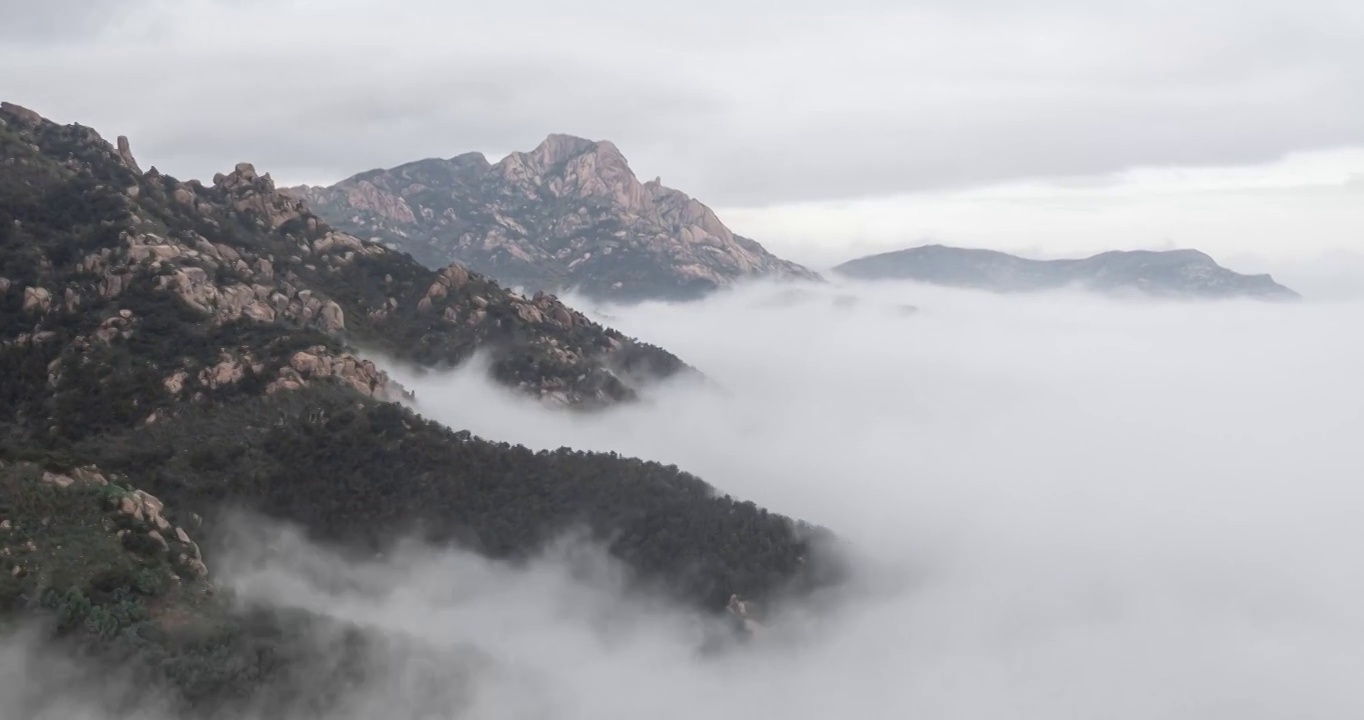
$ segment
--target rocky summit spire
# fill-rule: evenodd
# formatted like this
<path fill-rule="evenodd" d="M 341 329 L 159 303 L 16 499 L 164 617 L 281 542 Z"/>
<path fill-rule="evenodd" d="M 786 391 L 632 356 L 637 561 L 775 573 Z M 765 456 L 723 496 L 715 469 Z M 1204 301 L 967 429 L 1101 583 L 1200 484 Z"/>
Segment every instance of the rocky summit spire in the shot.
<path fill-rule="evenodd" d="M 139 175 L 142 173 L 131 151 L 128 137 L 119 135 L 117 138 L 117 151 L 125 166 L 132 170 Z"/>

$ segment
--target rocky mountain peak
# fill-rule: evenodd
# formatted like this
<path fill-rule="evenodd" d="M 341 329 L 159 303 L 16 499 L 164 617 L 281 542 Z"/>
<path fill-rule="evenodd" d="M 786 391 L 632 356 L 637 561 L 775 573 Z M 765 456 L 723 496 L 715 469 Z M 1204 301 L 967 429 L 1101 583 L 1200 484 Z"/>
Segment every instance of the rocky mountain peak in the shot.
<path fill-rule="evenodd" d="M 32 127 L 38 127 L 44 120 L 41 115 L 27 108 L 12 103 L 0 101 L 0 113 L 9 119 L 14 121 L 21 125 Z"/>
<path fill-rule="evenodd" d="M 408 252 L 432 268 L 458 261 L 510 284 L 551 291 L 574 290 L 603 299 L 688 299 L 747 278 L 819 279 L 815 273 L 774 256 L 756 242 L 734 234 L 708 206 L 682 192 L 664 186 L 659 178 L 642 184 L 615 143 L 553 133 L 530 152 L 514 152 L 491 166 L 481 154 L 460 155 L 448 161 L 422 161 L 355 176 L 329 188 L 299 188 L 289 191 L 307 200 L 327 221 L 358 236 L 378 239 Z"/>
<path fill-rule="evenodd" d="M 597 143 L 580 137 L 564 134 L 551 134 L 530 153 L 511 153 L 512 156 L 520 155 L 527 158 L 532 166 L 542 171 L 547 170 L 578 156 L 585 154 L 593 150 Z"/>
<path fill-rule="evenodd" d="M 253 211 L 266 221 L 270 229 L 277 229 L 286 223 L 299 218 L 311 219 L 310 230 L 316 230 L 319 224 L 302 200 L 292 195 L 278 191 L 269 173 L 260 176 L 252 163 L 243 162 L 237 164 L 231 173 L 216 173 L 213 178 L 214 189 L 223 194 L 238 211 Z"/>

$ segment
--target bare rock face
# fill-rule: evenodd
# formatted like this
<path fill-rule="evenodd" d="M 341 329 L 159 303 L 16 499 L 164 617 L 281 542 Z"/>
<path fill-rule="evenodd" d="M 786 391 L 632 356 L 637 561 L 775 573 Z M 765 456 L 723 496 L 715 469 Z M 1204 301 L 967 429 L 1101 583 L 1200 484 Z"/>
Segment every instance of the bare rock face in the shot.
<path fill-rule="evenodd" d="M 29 287 L 25 289 L 22 309 L 27 312 L 42 313 L 46 313 L 51 309 L 52 301 L 51 292 L 45 288 L 37 287 Z"/>
<path fill-rule="evenodd" d="M 327 378 L 333 378 L 348 385 L 364 396 L 391 402 L 410 402 L 416 397 L 377 367 L 372 361 L 360 359 L 349 353 L 334 354 L 324 346 L 317 346 L 295 353 L 286 367 L 282 368 L 278 378 L 267 387 L 267 393 L 272 394 L 282 391 L 296 390 L 305 386 L 311 381 L 320 381 Z"/>
<path fill-rule="evenodd" d="M 245 377 L 245 369 L 244 364 L 241 360 L 226 354 L 219 363 L 202 371 L 199 378 L 200 384 L 211 389 L 216 389 L 239 382 Z"/>
<path fill-rule="evenodd" d="M 381 190 L 368 181 L 360 181 L 352 188 L 347 189 L 347 201 L 351 206 L 398 224 L 415 224 L 417 219 L 411 208 L 403 198 Z"/>
<path fill-rule="evenodd" d="M 117 136 L 117 151 L 125 166 L 137 174 L 143 174 L 132 154 L 129 141 L 126 136 Z"/>
<path fill-rule="evenodd" d="M 268 173 L 262 176 L 257 174 L 253 164 L 239 162 L 231 173 L 214 175 L 214 188 L 227 194 L 234 207 L 240 211 L 250 210 L 267 219 L 266 225 L 271 229 L 276 229 L 287 222 L 304 215 L 306 208 L 301 201 L 276 191 L 274 183 Z"/>
<path fill-rule="evenodd" d="M 513 153 L 493 166 L 476 153 L 443 160 L 425 160 L 387 170 L 364 173 L 328 188 L 302 186 L 286 191 L 306 200 L 325 220 L 353 234 L 385 241 L 435 268 L 455 261 L 508 284 L 552 291 L 571 289 L 605 299 L 690 298 L 748 278 L 819 279 L 817 273 L 772 255 L 757 242 L 734 234 L 708 206 L 655 180 L 641 184 L 615 144 L 555 134 L 529 153 Z"/>
<path fill-rule="evenodd" d="M 330 332 L 338 332 L 345 329 L 344 314 L 342 309 L 336 302 L 328 300 L 322 305 L 320 313 L 321 323 L 324 329 Z"/>
<path fill-rule="evenodd" d="M 44 120 L 39 114 L 29 109 L 7 102 L 0 102 L 0 115 L 21 125 L 32 127 L 38 127 Z"/>

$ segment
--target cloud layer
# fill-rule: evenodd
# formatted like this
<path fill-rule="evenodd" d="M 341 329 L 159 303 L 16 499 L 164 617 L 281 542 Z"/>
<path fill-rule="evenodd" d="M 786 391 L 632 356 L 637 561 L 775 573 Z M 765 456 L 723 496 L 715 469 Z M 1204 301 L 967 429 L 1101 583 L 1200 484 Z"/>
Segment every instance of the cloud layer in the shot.
<path fill-rule="evenodd" d="M 665 344 L 708 371 L 722 390 L 676 389 L 657 404 L 589 422 L 514 410 L 469 377 L 420 387 L 427 411 L 456 425 L 536 447 L 596 447 L 676 462 L 732 493 L 832 526 L 870 553 L 880 570 L 910 580 L 809 622 L 801 645 L 763 651 L 730 675 L 687 664 L 667 665 L 658 682 L 627 683 L 656 704 L 567 678 L 557 691 L 598 715 L 649 706 L 666 717 L 782 715 L 799 718 L 851 713 L 943 717 L 1351 717 L 1364 708 L 1364 696 L 1352 679 L 1364 666 L 1355 648 L 1364 637 L 1364 576 L 1350 559 L 1361 538 L 1353 510 L 1364 497 L 1356 482 L 1364 466 L 1354 448 L 1364 387 L 1354 380 L 1364 347 L 1349 331 L 1364 309 L 1356 304 L 1263 305 L 1122 303 L 1060 295 L 1021 299 L 902 286 L 822 289 L 805 295 L 764 287 L 717 299 L 711 305 L 607 310 L 623 328 Z M 623 650 L 592 657 L 625 674 L 647 657 Z"/>
<path fill-rule="evenodd" d="M 488 434 L 547 448 L 567 444 L 645 454 L 695 470 L 725 490 L 831 526 L 913 580 L 908 587 L 825 618 L 813 646 L 764 658 L 739 681 L 688 693 L 687 713 L 736 717 L 762 710 L 803 718 L 846 713 L 944 717 L 1348 717 L 1364 708 L 1364 696 L 1350 678 L 1364 663 L 1353 648 L 1364 638 L 1364 577 L 1349 560 L 1360 535 L 1354 515 L 1364 461 L 1352 450 L 1364 388 L 1353 380 L 1364 346 L 1345 330 L 1361 317 L 1359 305 L 1132 304 L 1060 295 L 1021 299 L 902 286 L 824 289 L 804 298 L 774 289 L 738 293 L 706 307 L 657 307 L 615 311 L 617 324 L 670 347 L 708 371 L 726 393 L 680 389 L 658 405 L 591 423 L 482 412 L 488 403 L 468 401 L 469 380 L 455 381 L 445 395 L 425 387 L 431 413 Z M 853 308 L 835 300 L 844 291 L 860 300 Z M 907 301 L 922 307 L 914 316 L 899 312 Z"/>
<path fill-rule="evenodd" d="M 1356 450 L 1364 426 L 1359 304 L 1145 303 L 1058 294 L 1021 298 L 897 285 L 816 288 L 748 287 L 698 305 L 597 308 L 596 313 L 706 369 L 712 384 L 665 388 L 648 404 L 590 418 L 553 413 L 488 385 L 474 372 L 406 379 L 418 392 L 423 413 L 488 437 L 530 445 L 611 450 L 679 464 L 728 492 L 831 527 L 859 547 L 866 582 L 853 597 L 817 612 L 794 609 L 741 653 L 697 656 L 698 620 L 657 600 L 621 598 L 618 569 L 591 549 L 566 543 L 527 568 L 512 569 L 456 552 L 416 548 L 367 563 L 342 560 L 287 533 L 251 536 L 214 565 L 247 599 L 319 610 L 368 625 L 393 648 L 378 682 L 354 700 L 352 716 L 531 718 L 816 718 L 851 715 L 951 718 L 1357 718 L 1363 710 L 1364 574 L 1356 560 L 1364 458 Z M 0 657 L 0 678 L 15 676 L 15 658 Z"/>

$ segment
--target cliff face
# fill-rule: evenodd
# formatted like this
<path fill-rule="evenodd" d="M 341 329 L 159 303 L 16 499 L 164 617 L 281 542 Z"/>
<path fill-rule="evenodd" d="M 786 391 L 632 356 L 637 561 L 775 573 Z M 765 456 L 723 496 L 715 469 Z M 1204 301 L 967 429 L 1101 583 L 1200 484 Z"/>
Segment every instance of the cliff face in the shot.
<path fill-rule="evenodd" d="M 1110 251 L 1083 259 L 1033 260 L 989 250 L 930 245 L 855 259 L 834 268 L 838 274 L 851 278 L 873 280 L 899 279 L 1004 292 L 1019 292 L 1076 287 L 1106 292 L 1135 291 L 1155 296 L 1218 298 L 1243 297 L 1271 300 L 1297 300 L 1299 294 L 1273 281 L 1269 275 L 1241 275 L 1219 265 L 1207 254 L 1194 250 L 1152 251 Z"/>
<path fill-rule="evenodd" d="M 390 169 L 362 173 L 330 187 L 297 187 L 287 191 L 308 201 L 325 219 L 355 235 L 384 241 L 435 267 L 456 260 L 511 285 L 548 290 L 574 289 L 589 296 L 614 300 L 689 299 L 747 278 L 818 279 L 818 274 L 768 253 L 758 242 L 733 234 L 706 205 L 655 180 L 641 184 L 614 143 L 553 134 L 531 153 L 513 153 L 494 165 L 478 154 L 420 161 Z"/>

